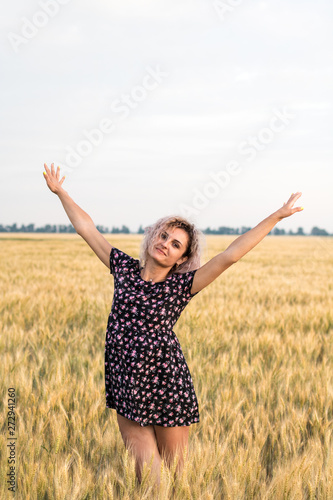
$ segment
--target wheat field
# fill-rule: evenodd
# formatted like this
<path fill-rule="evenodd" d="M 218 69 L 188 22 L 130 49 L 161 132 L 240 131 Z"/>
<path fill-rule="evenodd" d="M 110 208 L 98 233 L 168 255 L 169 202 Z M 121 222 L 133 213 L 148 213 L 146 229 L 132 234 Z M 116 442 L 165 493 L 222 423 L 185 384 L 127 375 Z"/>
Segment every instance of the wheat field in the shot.
<path fill-rule="evenodd" d="M 179 477 L 163 463 L 160 492 L 153 491 L 147 463 L 141 485 L 136 482 L 134 459 L 125 449 L 118 427 L 115 410 L 105 408 L 104 361 L 105 332 L 113 295 L 113 277 L 84 241 L 76 234 L 19 234 L 1 234 L 0 240 L 1 312 L 1 460 L 0 497 L 23 499 L 169 499 L 174 487 L 174 499 L 253 499 L 296 500 L 333 499 L 333 303 L 333 238 L 278 236 L 267 236 L 262 242 L 191 300 L 174 328 L 189 366 L 199 403 L 200 422 L 190 427 L 189 448 L 183 472 Z M 8 390 L 15 387 L 16 401 L 16 495 L 8 493 Z M 111 244 L 138 259 L 141 235 L 105 235 Z M 202 264 L 228 246 L 235 236 L 208 236 Z"/>

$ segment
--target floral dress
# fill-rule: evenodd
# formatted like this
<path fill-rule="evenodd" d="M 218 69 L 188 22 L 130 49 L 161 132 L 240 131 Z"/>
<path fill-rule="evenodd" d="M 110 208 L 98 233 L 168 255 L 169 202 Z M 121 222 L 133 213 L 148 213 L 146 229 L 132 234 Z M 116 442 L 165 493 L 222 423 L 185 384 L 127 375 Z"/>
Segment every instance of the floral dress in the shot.
<path fill-rule="evenodd" d="M 173 274 L 161 282 L 148 282 L 141 278 L 139 260 L 133 258 L 117 248 L 112 247 L 110 255 L 110 272 L 114 277 L 114 296 L 107 324 L 105 344 L 105 373 L 106 407 L 116 409 L 117 413 L 143 426 L 158 425 L 165 427 L 184 426 L 199 422 L 199 407 L 190 372 L 177 337 L 172 330 L 181 313 L 189 302 L 198 292 L 194 294 L 190 292 L 196 270 L 180 274 Z"/>

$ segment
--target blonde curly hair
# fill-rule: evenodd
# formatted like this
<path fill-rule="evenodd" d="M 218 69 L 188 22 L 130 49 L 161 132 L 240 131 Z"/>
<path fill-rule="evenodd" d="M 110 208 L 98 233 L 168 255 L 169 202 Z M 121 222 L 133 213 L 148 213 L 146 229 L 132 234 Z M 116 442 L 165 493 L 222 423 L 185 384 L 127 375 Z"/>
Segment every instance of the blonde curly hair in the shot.
<path fill-rule="evenodd" d="M 152 249 L 161 233 L 164 230 L 171 227 L 180 228 L 186 232 L 188 236 L 188 245 L 182 257 L 188 257 L 187 260 L 181 263 L 178 267 L 176 263 L 169 271 L 168 276 L 174 273 L 181 274 L 200 268 L 200 259 L 203 247 L 205 242 L 203 233 L 192 223 L 183 217 L 175 215 L 171 215 L 159 219 L 153 224 L 144 228 L 144 237 L 141 243 L 139 255 L 140 268 L 144 267 L 146 263 L 148 254 L 148 250 Z"/>

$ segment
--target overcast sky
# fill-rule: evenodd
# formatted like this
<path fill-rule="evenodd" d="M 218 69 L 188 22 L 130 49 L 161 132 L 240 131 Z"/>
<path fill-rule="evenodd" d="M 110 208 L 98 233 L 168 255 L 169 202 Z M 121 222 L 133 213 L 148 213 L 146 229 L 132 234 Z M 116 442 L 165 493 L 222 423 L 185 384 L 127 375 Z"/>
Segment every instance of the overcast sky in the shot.
<path fill-rule="evenodd" d="M 269 1 L 151 0 L 49 0 L 29 1 L 17 0 L 6 5 L 1 21 L 1 145 L 0 224 L 69 224 L 60 201 L 47 187 L 42 174 L 44 163 L 59 165 L 66 178 L 63 187 L 96 223 L 110 227 L 125 224 L 133 231 L 169 214 L 186 215 L 201 228 L 225 226 L 254 226 L 277 209 L 297 190 L 303 193 L 297 205 L 304 206 L 304 210 L 278 223 L 277 228 L 296 229 L 301 225 L 308 233 L 315 224 L 333 233 L 332 160 L 333 6 L 330 0 L 273 0 Z"/>

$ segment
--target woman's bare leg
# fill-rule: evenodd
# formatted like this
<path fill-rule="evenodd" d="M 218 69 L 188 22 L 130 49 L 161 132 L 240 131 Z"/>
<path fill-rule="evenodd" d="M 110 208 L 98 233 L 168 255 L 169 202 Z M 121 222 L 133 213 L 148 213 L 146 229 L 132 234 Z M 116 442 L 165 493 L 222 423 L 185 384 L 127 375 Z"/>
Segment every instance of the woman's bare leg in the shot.
<path fill-rule="evenodd" d="M 153 425 L 155 431 L 157 444 L 161 458 L 166 460 L 167 465 L 171 467 L 175 456 L 178 450 L 177 472 L 178 474 L 182 471 L 184 463 L 183 456 L 185 445 L 188 451 L 189 426 L 185 426 L 165 427 L 157 425 Z"/>
<path fill-rule="evenodd" d="M 135 468 L 137 477 L 140 484 L 142 480 L 142 471 L 144 462 L 149 463 L 153 455 L 152 473 L 158 487 L 160 484 L 160 475 L 161 459 L 157 444 L 153 425 L 150 425 L 143 427 L 136 422 L 130 420 L 117 413 L 117 419 L 119 427 L 125 446 L 134 455 L 136 464 Z"/>

